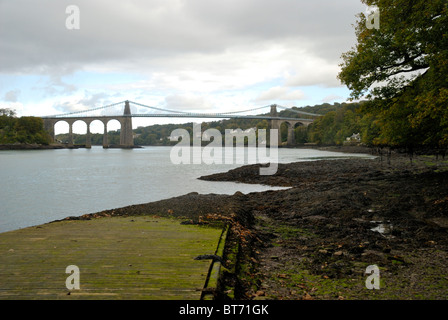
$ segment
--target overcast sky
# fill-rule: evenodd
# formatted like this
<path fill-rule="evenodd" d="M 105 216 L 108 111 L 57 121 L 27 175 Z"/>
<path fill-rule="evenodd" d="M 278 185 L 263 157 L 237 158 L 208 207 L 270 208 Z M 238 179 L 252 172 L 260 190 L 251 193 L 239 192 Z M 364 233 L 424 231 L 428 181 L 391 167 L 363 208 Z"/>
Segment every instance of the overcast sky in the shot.
<path fill-rule="evenodd" d="M 336 77 L 340 69 L 341 55 L 355 45 L 354 25 L 358 13 L 365 12 L 366 8 L 359 0 L 170 0 L 144 0 L 122 1 L 90 0 L 86 1 L 40 0 L 0 0 L 0 106 L 15 109 L 19 115 L 40 116 L 93 108 L 124 100 L 129 100 L 168 109 L 207 112 L 232 111 L 267 105 L 274 103 L 286 106 L 300 106 L 346 101 L 349 93 L 346 87 L 341 85 Z M 70 4 L 79 7 L 80 29 L 68 29 L 65 21 L 73 16 L 65 10 Z"/>

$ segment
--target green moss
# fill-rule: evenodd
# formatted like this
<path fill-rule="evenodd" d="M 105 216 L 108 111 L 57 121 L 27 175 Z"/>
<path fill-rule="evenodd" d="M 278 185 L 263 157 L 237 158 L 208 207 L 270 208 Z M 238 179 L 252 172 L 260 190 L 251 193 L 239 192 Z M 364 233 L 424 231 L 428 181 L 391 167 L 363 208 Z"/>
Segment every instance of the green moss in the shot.
<path fill-rule="evenodd" d="M 0 234 L 0 274 L 12 274 L 8 277 L 1 277 L 2 289 L 0 299 L 16 298 L 25 299 L 95 299 L 99 298 L 130 299 L 199 299 L 200 291 L 204 284 L 210 261 L 193 260 L 197 255 L 214 253 L 222 230 L 199 225 L 180 225 L 181 220 L 149 216 L 125 217 L 103 218 L 84 221 L 63 221 Z M 74 290 L 67 296 L 65 268 L 69 265 L 77 265 L 80 270 L 80 278 L 81 290 Z"/>
<path fill-rule="evenodd" d="M 315 237 L 315 234 L 311 231 L 305 228 L 301 228 L 293 226 L 286 224 L 278 224 L 274 226 L 269 226 L 271 231 L 283 240 L 287 240 L 289 239 L 302 237 L 306 238 L 310 238 Z"/>

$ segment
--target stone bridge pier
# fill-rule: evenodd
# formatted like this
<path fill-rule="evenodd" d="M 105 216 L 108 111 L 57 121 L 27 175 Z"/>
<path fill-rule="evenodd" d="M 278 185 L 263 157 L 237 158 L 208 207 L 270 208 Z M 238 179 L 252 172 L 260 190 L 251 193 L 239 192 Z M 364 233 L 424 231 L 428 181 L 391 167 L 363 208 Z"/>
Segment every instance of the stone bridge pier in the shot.
<path fill-rule="evenodd" d="M 282 145 L 281 132 L 280 130 L 283 123 L 286 123 L 288 127 L 287 144 L 289 146 L 295 145 L 295 134 L 294 129 L 297 124 L 307 127 L 307 126 L 314 121 L 310 119 L 291 120 L 277 119 L 274 118 L 278 118 L 277 105 L 273 104 L 271 107 L 270 116 L 273 118 L 270 120 L 271 124 L 271 129 L 278 129 L 278 146 Z"/>

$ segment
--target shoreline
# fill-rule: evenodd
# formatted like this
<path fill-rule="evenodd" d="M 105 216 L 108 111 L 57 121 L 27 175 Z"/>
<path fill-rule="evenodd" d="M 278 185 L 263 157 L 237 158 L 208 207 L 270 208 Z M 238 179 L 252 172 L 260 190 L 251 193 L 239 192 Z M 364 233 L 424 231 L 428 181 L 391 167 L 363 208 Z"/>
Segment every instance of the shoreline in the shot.
<path fill-rule="evenodd" d="M 302 145 L 288 146 L 279 146 L 276 148 L 295 149 L 316 149 L 318 150 L 329 151 L 351 153 L 371 153 L 373 149 L 365 146 L 330 146 L 308 145 Z M 16 143 L 12 144 L 0 144 L 0 150 L 19 150 L 40 149 L 44 150 L 49 149 L 77 148 L 85 148 L 85 145 L 74 145 L 73 147 L 69 147 L 67 144 L 57 143 L 48 144 L 48 145 L 33 143 Z M 134 148 L 151 147 L 172 147 L 175 145 L 135 145 Z M 119 148 L 119 145 L 110 145 L 109 148 Z M 91 146 L 102 147 L 102 145 L 93 145 Z"/>
<path fill-rule="evenodd" d="M 0 151 L 3 150 L 43 150 L 66 149 L 73 149 L 88 148 L 84 145 L 77 145 L 69 146 L 65 144 L 53 144 L 47 145 L 37 144 L 19 143 L 17 144 L 0 144 Z M 111 145 L 107 147 L 111 149 L 113 148 L 130 149 L 138 148 L 142 148 L 142 146 L 122 147 L 124 146 L 115 145 Z M 99 145 L 98 145 L 94 145 L 96 146 L 103 147 Z"/>
<path fill-rule="evenodd" d="M 257 176 L 258 166 L 248 166 L 202 178 L 215 181 L 240 181 L 275 185 L 290 186 L 290 189 L 250 195 L 243 200 L 245 211 L 251 214 L 252 222 L 246 225 L 251 235 L 245 240 L 248 244 L 238 264 L 246 271 L 237 276 L 239 284 L 239 299 L 305 300 L 406 300 L 410 299 L 429 300 L 445 300 L 448 293 L 448 194 L 448 161 L 428 156 L 415 156 L 412 162 L 405 155 L 393 154 L 389 160 L 373 159 L 327 160 L 279 165 L 279 171 L 273 176 Z M 377 291 L 366 288 L 366 271 L 369 266 L 377 266 L 381 276 Z"/>
<path fill-rule="evenodd" d="M 64 149 L 68 148 L 67 146 L 56 144 L 49 145 L 35 144 L 22 143 L 19 143 L 15 144 L 0 144 L 0 150 L 43 150 L 60 149 Z"/>
<path fill-rule="evenodd" d="M 248 165 L 223 173 L 197 178 L 216 181 L 229 181 L 290 187 L 290 189 L 229 195 L 189 193 L 181 196 L 153 202 L 128 206 L 49 222 L 96 219 L 116 216 L 127 217 L 155 215 L 180 218 L 184 224 L 207 224 L 219 221 L 230 225 L 223 256 L 226 266 L 220 275 L 215 295 L 216 299 L 234 299 L 244 300 L 263 299 L 274 300 L 393 299 L 446 299 L 448 291 L 448 211 L 448 161 L 430 156 L 415 156 L 412 162 L 404 155 L 393 153 L 389 161 L 380 158 L 370 159 L 325 160 L 280 164 L 277 173 L 271 177 L 258 175 L 260 165 Z M 381 273 L 381 286 L 379 290 L 366 289 L 365 268 L 370 265 L 377 265 Z M 345 152 L 354 153 L 353 147 L 347 147 Z M 356 148 L 361 153 L 367 153 L 365 148 Z M 329 151 L 338 151 L 333 147 L 324 147 Z"/>
<path fill-rule="evenodd" d="M 284 190 L 228 195 L 190 193 L 182 196 L 140 205 L 134 205 L 66 219 L 92 219 L 102 217 L 144 215 L 148 212 L 184 218 L 186 223 L 198 224 L 218 220 L 229 222 L 231 226 L 223 257 L 230 267 L 221 276 L 216 295 L 217 299 L 227 299 L 229 290 L 236 299 L 308 300 L 359 299 L 405 300 L 410 299 L 446 299 L 448 292 L 448 220 L 448 161 L 432 156 L 414 156 L 412 163 L 406 155 L 393 153 L 389 159 L 344 159 L 279 164 L 278 172 L 272 176 L 259 176 L 259 165 L 247 165 L 227 172 L 199 178 L 216 181 L 229 181 L 291 187 Z M 377 265 L 381 272 L 381 289 L 367 290 L 365 270 L 370 265 Z"/>

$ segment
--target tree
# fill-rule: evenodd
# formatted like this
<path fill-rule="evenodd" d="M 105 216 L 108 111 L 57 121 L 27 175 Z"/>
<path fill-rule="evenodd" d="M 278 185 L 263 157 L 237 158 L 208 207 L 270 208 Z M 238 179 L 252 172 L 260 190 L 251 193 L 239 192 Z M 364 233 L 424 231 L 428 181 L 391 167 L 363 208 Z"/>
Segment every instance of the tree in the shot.
<path fill-rule="evenodd" d="M 0 109 L 0 130 L 9 132 L 14 126 L 16 121 L 15 115 L 15 111 L 10 109 Z"/>
<path fill-rule="evenodd" d="M 363 106 L 366 113 L 374 114 L 381 125 L 380 134 L 377 141 L 388 145 L 412 147 L 422 145 L 447 148 L 448 141 L 448 2 L 444 0 L 361 0 L 365 5 L 378 7 L 380 11 L 380 29 L 367 28 L 366 17 L 360 13 L 356 26 L 357 46 L 342 55 L 341 71 L 338 76 L 342 83 L 346 84 L 351 91 L 351 99 L 358 99 L 364 96 L 370 101 Z"/>
<path fill-rule="evenodd" d="M 308 141 L 308 127 L 307 127 L 300 125 L 294 129 L 295 137 L 295 142 L 299 144 L 307 143 Z"/>
<path fill-rule="evenodd" d="M 23 131 L 31 135 L 38 133 L 43 129 L 43 122 L 41 118 L 31 117 L 20 117 L 22 118 L 18 118 L 15 125 L 15 129 L 18 131 Z"/>
<path fill-rule="evenodd" d="M 16 120 L 14 129 L 16 133 L 16 140 L 21 143 L 28 143 L 49 144 L 50 140 L 48 133 L 44 129 L 43 121 L 42 118 L 34 117 L 21 117 Z"/>
<path fill-rule="evenodd" d="M 0 108 L 0 116 L 15 117 L 16 115 L 16 111 L 12 109 L 6 108 Z"/>

